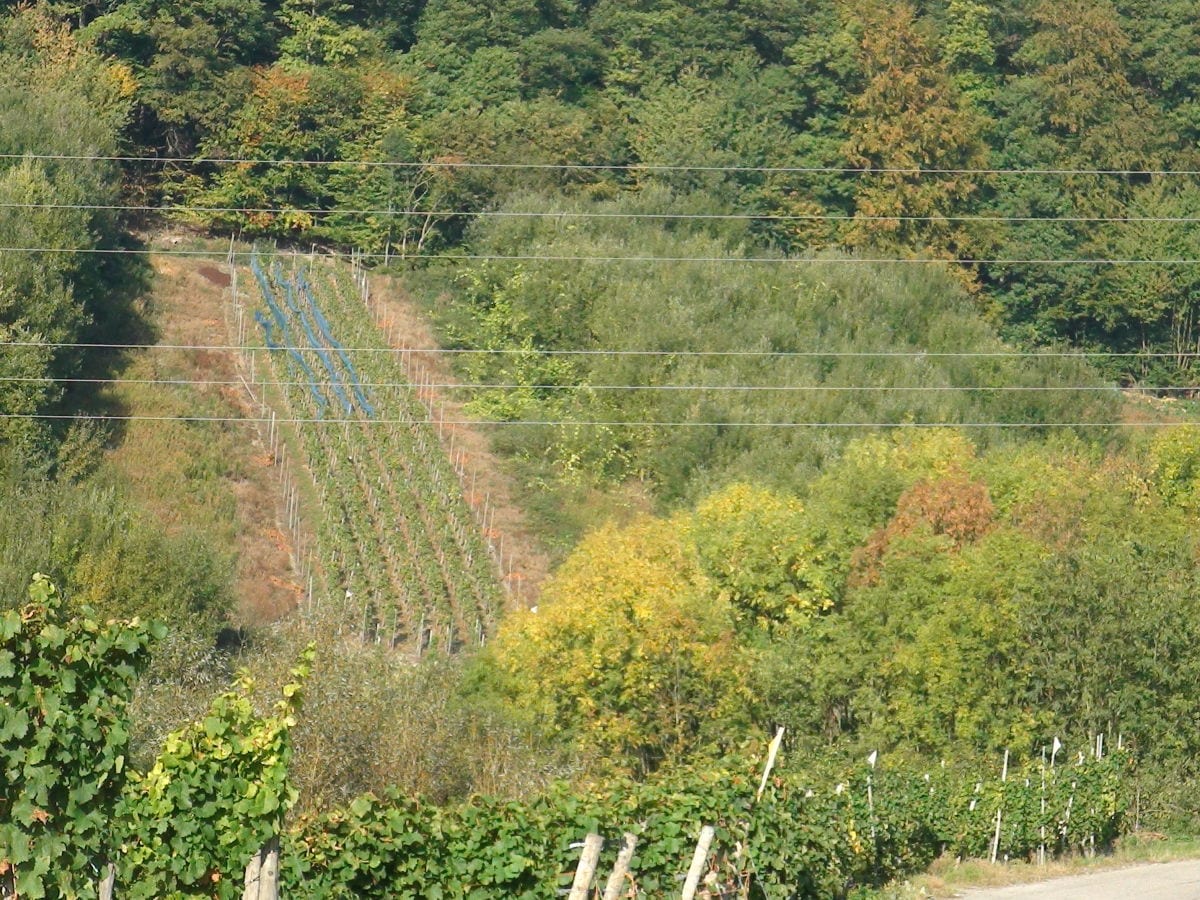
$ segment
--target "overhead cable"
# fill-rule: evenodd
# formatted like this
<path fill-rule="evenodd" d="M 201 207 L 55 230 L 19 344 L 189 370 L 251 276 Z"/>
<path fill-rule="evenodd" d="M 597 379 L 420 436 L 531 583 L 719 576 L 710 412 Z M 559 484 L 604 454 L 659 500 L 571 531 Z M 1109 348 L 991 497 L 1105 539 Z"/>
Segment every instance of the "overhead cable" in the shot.
<path fill-rule="evenodd" d="M 486 348 L 391 347 L 342 347 L 348 352 L 429 355 L 512 355 L 527 356 L 699 357 L 816 358 L 1020 358 L 1093 358 L 1200 359 L 1200 351 L 1086 351 L 1074 350 L 928 351 L 923 349 L 842 351 L 832 350 L 681 350 L 647 348 L 580 349 Z M 0 340 L 0 347 L 129 350 L 240 351 L 262 352 L 312 350 L 310 346 L 253 347 L 233 344 L 81 342 L 64 342 L 37 340 Z"/>
<path fill-rule="evenodd" d="M 604 263 L 628 262 L 639 263 L 695 263 L 729 265 L 824 265 L 941 264 L 1006 266 L 1027 265 L 1071 266 L 1076 265 L 1118 266 L 1163 265 L 1200 265 L 1200 258 L 952 258 L 926 257 L 796 257 L 776 256 L 762 257 L 701 256 L 497 254 L 467 253 L 428 253 L 406 254 L 393 252 L 359 252 L 358 259 L 405 261 L 439 260 L 452 261 L 478 261 Z M 250 258 L 255 251 L 232 251 L 131 248 L 0 247 L 0 253 L 82 254 L 212 258 Z"/>
<path fill-rule="evenodd" d="M 1048 167 L 1006 168 L 998 167 L 961 168 L 939 167 L 902 167 L 703 165 L 636 163 L 558 163 L 469 161 L 446 158 L 421 161 L 407 161 L 360 159 L 309 159 L 230 156 L 226 157 L 171 157 L 128 155 L 3 153 L 0 159 L 54 161 L 141 163 L 186 166 L 213 165 L 251 165 L 317 167 L 346 166 L 350 167 L 404 169 L 463 169 L 588 171 L 641 172 L 688 172 L 800 174 L 897 175 L 1018 175 L 1149 177 L 1162 176 L 1200 176 L 1200 170 L 1191 169 L 1083 168 Z"/>
<path fill-rule="evenodd" d="M 412 208 L 320 208 L 172 205 L 73 204 L 69 203 L 0 202 L 0 209 L 112 211 L 119 212 L 209 213 L 256 215 L 300 214 L 315 216 L 380 216 L 391 217 L 414 216 L 440 218 L 462 217 L 499 218 L 654 220 L 687 221 L 746 221 L 909 222 L 977 222 L 993 224 L 1004 223 L 1130 224 L 1147 223 L 1192 224 L 1200 222 L 1200 216 L 1026 216 L 1004 215 L 901 215 L 750 213 L 665 213 L 555 210 L 547 211 L 497 210 L 427 210 Z"/>

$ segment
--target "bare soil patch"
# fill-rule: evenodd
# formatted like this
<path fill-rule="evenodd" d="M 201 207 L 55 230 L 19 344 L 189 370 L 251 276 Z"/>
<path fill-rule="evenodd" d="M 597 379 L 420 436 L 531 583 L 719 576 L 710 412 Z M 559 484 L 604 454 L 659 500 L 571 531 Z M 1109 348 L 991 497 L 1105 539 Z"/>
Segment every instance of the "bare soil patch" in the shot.
<path fill-rule="evenodd" d="M 229 287 L 231 283 L 231 275 L 211 265 L 205 265 L 198 268 L 198 273 L 209 282 L 217 286 L 224 288 Z"/>

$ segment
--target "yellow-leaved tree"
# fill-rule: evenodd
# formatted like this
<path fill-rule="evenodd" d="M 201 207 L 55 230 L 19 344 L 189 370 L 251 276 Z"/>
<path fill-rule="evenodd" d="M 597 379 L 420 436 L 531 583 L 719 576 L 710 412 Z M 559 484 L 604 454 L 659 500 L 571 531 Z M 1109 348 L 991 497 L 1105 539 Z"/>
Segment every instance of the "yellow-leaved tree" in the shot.
<path fill-rule="evenodd" d="M 536 610 L 507 616 L 491 648 L 491 658 L 512 704 L 533 717 L 542 728 L 574 737 L 583 753 L 594 754 L 605 768 L 644 774 L 663 764 L 702 752 L 716 753 L 746 738 L 748 657 L 736 642 L 731 608 L 702 571 L 683 517 L 662 520 L 646 517 L 624 527 L 608 525 L 585 538 L 546 586 Z"/>
<path fill-rule="evenodd" d="M 823 549 L 815 539 L 799 500 L 746 484 L 734 484 L 700 502 L 688 530 L 704 571 L 715 586 L 718 599 L 728 604 L 739 627 L 771 631 L 776 625 L 799 624 L 832 606 L 837 589 Z"/>

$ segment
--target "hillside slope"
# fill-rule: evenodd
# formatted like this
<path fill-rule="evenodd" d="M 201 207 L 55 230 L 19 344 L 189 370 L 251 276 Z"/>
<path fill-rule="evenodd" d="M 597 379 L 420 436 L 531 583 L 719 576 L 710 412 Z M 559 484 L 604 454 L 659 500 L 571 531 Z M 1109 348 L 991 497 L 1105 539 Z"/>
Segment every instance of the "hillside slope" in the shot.
<path fill-rule="evenodd" d="M 142 418 L 194 416 L 240 419 L 251 414 L 245 391 L 239 386 L 235 355 L 229 350 L 225 316 L 228 277 L 210 260 L 163 255 L 151 257 L 155 278 L 147 312 L 157 331 L 157 346 L 132 351 L 118 381 L 102 390 L 101 401 L 118 413 L 136 418 L 125 423 L 107 458 L 107 465 L 124 475 L 139 499 L 166 529 L 202 529 L 225 553 L 236 559 L 236 625 L 253 625 L 277 619 L 295 607 L 303 589 L 293 563 L 292 539 L 279 527 L 283 512 L 278 474 L 254 426 L 233 421 L 205 423 Z"/>

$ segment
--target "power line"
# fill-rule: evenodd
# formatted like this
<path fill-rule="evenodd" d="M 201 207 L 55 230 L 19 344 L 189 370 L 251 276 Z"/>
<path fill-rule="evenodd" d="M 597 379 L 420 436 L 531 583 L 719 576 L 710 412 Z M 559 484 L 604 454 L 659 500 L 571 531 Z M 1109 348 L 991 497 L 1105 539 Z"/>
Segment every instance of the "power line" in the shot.
<path fill-rule="evenodd" d="M 1122 422 L 1100 421 L 1026 422 L 921 422 L 743 421 L 703 420 L 659 421 L 645 420 L 586 420 L 550 419 L 527 420 L 410 418 L 339 418 L 202 416 L 71 414 L 9 413 L 0 415 L 0 419 L 15 420 L 42 420 L 120 422 L 164 422 L 242 424 L 309 424 L 338 425 L 355 424 L 380 426 L 409 425 L 486 427 L 491 426 L 602 427 L 689 427 L 842 428 L 896 429 L 909 428 L 997 428 L 1001 429 L 1062 428 L 1162 427 L 1195 425 L 1189 422 Z"/>
<path fill-rule="evenodd" d="M 361 381 L 355 385 L 365 388 L 383 388 L 458 390 L 511 390 L 631 392 L 775 392 L 794 393 L 817 392 L 1112 392 L 1124 389 L 1113 385 L 1074 385 L 1052 386 L 1000 385 L 764 385 L 733 384 L 711 385 L 697 383 L 653 385 L 629 384 L 533 384 L 474 382 L 419 382 L 415 381 L 385 382 Z M 248 383 L 244 379 L 211 379 L 85 378 L 72 377 L 0 376 L 0 383 L 119 385 L 147 385 L 181 387 L 239 387 Z M 329 388 L 342 386 L 343 382 L 254 380 L 256 386 Z M 1200 392 L 1200 385 L 1157 386 L 1137 385 L 1135 389 L 1141 392 Z"/>
<path fill-rule="evenodd" d="M 683 172 L 791 174 L 904 175 L 1019 175 L 1148 177 L 1169 176 L 1200 176 L 1200 169 L 1099 169 L 1041 167 L 1019 168 L 982 167 L 978 168 L 863 167 L 833 166 L 672 165 L 641 163 L 611 164 L 580 164 L 517 162 L 476 162 L 448 159 L 420 161 L 369 160 L 365 159 L 311 160 L 290 158 L 272 159 L 257 157 L 174 157 L 115 155 L 0 153 L 0 159 L 51 161 L 146 163 L 187 166 L 208 165 L 262 165 L 316 167 L 346 166 L 368 168 L 413 169 L 474 169 L 554 171 Z"/>
<path fill-rule="evenodd" d="M 1128 224 L 1147 223 L 1192 224 L 1200 222 L 1199 216 L 1097 216 L 907 215 L 740 213 L 654 213 L 593 211 L 441 210 L 382 208 L 345 209 L 281 207 L 214 207 L 191 205 L 145 205 L 0 202 L 0 209 L 189 213 L 260 214 L 303 214 L 317 216 L 415 216 L 445 218 L 470 216 L 485 218 L 575 219 L 745 221 L 910 222 L 976 222 L 992 224 L 1007 223 Z"/>
<path fill-rule="evenodd" d="M 527 356 L 698 357 L 807 358 L 1019 358 L 1145 358 L 1200 359 L 1200 351 L 1059 351 L 1051 350 L 1017 351 L 929 351 L 921 349 L 871 351 L 779 350 L 707 350 L 475 348 L 400 347 L 342 347 L 346 352 L 436 355 L 512 355 Z M 79 342 L 59 342 L 35 340 L 0 341 L 0 347 L 19 347 L 77 349 L 268 352 L 314 350 L 309 345 L 266 347 L 251 347 L 234 344 L 174 344 Z"/>
<path fill-rule="evenodd" d="M 1091 265 L 1106 266 L 1129 265 L 1200 265 L 1200 258 L 951 258 L 925 257 L 735 257 L 717 256 L 575 255 L 424 253 L 414 254 L 359 252 L 358 259 L 406 261 L 438 260 L 461 261 L 571 262 L 697 263 L 730 265 L 753 264 L 800 265 L 924 264 L 1009 266 L 1016 265 Z M 169 257 L 251 257 L 255 251 L 169 250 L 123 248 L 0 247 L 0 252 L 57 254 L 150 255 Z"/>

